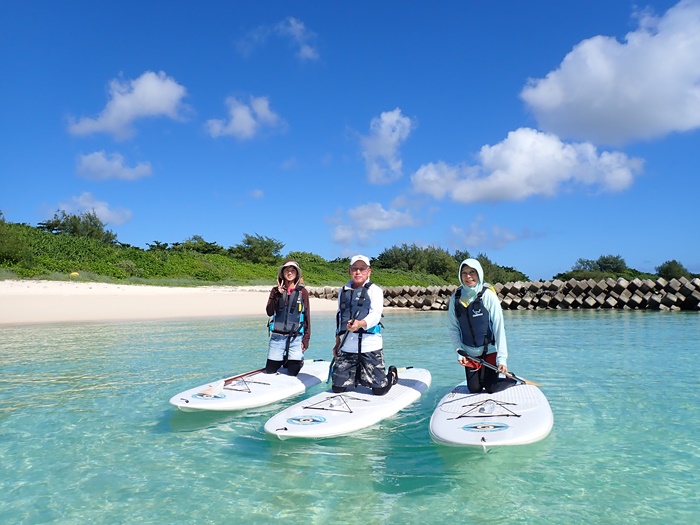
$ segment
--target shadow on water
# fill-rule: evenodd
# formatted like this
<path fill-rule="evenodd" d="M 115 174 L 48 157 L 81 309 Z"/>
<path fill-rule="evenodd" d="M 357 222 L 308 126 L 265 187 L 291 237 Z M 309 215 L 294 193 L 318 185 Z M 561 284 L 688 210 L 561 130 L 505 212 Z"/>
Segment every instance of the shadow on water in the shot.
<path fill-rule="evenodd" d="M 186 432 L 191 432 L 209 428 L 215 427 L 230 420 L 237 415 L 233 412 L 211 411 L 187 412 L 180 411 L 176 407 L 163 412 L 159 423 L 156 427 L 157 433 Z"/>
<path fill-rule="evenodd" d="M 174 408 L 163 411 L 159 423 L 156 427 L 157 432 L 161 433 L 184 432 L 191 432 L 225 426 L 236 428 L 246 427 L 256 433 L 262 430 L 262 424 L 270 417 L 282 409 L 285 405 L 281 403 L 275 403 L 267 406 L 234 411 L 203 411 L 185 412 Z"/>

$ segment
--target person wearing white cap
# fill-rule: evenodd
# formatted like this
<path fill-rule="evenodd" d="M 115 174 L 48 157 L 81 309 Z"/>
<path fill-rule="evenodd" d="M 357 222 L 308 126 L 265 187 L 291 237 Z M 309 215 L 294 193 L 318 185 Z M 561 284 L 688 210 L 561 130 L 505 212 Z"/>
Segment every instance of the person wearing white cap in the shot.
<path fill-rule="evenodd" d="M 304 286 L 301 269 L 297 262 L 293 260 L 286 260 L 278 270 L 278 284 L 271 289 L 266 309 L 267 315 L 271 317 L 269 325 L 270 337 L 265 373 L 271 374 L 275 373 L 282 367 L 286 367 L 289 375 L 296 376 L 303 365 L 304 352 L 308 349 L 311 331 L 309 300 L 308 292 Z"/>
<path fill-rule="evenodd" d="M 398 380 L 397 368 L 391 365 L 386 373 L 383 355 L 383 341 L 381 333 L 381 322 L 384 298 L 382 288 L 370 282 L 371 270 L 369 258 L 363 255 L 355 255 L 350 259 L 349 274 L 351 278 L 338 293 L 338 310 L 336 316 L 336 343 L 333 350 L 334 356 L 334 365 L 332 371 L 332 391 L 338 393 L 343 392 L 348 388 L 360 384 L 371 388 L 375 395 L 385 395 Z"/>

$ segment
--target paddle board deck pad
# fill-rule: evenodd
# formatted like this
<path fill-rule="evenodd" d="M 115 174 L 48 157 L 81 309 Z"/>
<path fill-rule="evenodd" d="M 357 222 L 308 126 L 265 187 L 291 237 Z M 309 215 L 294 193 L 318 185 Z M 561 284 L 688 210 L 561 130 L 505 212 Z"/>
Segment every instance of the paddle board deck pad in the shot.
<path fill-rule="evenodd" d="M 305 361 L 301 370 L 297 376 L 289 376 L 283 367 L 277 374 L 265 374 L 261 369 L 205 384 L 182 392 L 170 398 L 170 403 L 185 412 L 202 411 L 231 411 L 264 406 L 302 393 L 307 389 L 324 381 L 328 378 L 330 362 L 319 360 L 317 361 Z"/>
<path fill-rule="evenodd" d="M 515 385 L 495 394 L 481 393 L 473 394 L 468 391 L 465 381 L 456 387 L 442 398 L 432 414 L 429 427 L 431 436 L 436 442 L 447 445 L 480 447 L 485 449 L 490 447 L 529 444 L 544 439 L 551 431 L 553 424 L 553 415 L 548 401 L 542 392 L 536 386 L 524 384 Z"/>
<path fill-rule="evenodd" d="M 428 370 L 420 368 L 407 368 L 398 372 L 399 380 L 384 396 L 373 395 L 371 389 L 360 386 L 342 393 L 334 393 L 330 390 L 320 393 L 302 401 L 282 411 L 267 421 L 264 427 L 266 433 L 276 436 L 281 439 L 294 438 L 324 438 L 345 435 L 371 426 L 395 414 L 419 398 L 428 388 L 431 382 L 431 375 Z"/>

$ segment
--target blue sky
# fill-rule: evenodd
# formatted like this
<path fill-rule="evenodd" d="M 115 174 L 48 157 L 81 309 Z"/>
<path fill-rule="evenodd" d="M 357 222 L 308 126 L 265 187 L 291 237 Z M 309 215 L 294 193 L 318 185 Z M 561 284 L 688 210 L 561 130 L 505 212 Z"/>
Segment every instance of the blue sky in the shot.
<path fill-rule="evenodd" d="M 413 243 L 486 254 L 494 263 L 519 269 L 533 279 L 546 279 L 571 268 L 578 259 L 620 254 L 631 268 L 649 271 L 673 258 L 700 273 L 700 250 L 697 245 L 700 144 L 700 1 L 529 0 L 412 2 L 220 1 L 10 1 L 4 2 L 0 28 L 0 182 L 0 208 L 8 221 L 35 225 L 62 209 L 74 214 L 93 209 L 122 242 L 146 248 L 148 242 L 181 242 L 195 235 L 227 247 L 240 243 L 245 233 L 271 237 L 285 243 L 284 251 L 309 251 L 330 260 L 360 252 L 373 258 L 390 246 Z"/>

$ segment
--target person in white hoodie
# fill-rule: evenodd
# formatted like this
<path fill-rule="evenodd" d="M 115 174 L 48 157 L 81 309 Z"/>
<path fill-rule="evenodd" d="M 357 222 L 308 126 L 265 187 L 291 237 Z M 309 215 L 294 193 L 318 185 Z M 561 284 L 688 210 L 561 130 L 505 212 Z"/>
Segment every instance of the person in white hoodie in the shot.
<path fill-rule="evenodd" d="M 508 371 L 507 365 L 508 353 L 503 314 L 499 298 L 488 283 L 484 282 L 483 270 L 480 263 L 475 259 L 467 258 L 460 264 L 459 273 L 460 288 L 451 296 L 448 308 L 448 318 L 450 339 L 454 350 L 465 352 L 470 356 L 482 359 L 498 368 L 498 372 L 460 354 L 457 361 L 464 367 L 469 391 L 475 393 L 484 390 L 491 393 L 501 390 L 516 383 L 510 378 L 500 379 L 499 374 L 507 375 Z"/>

